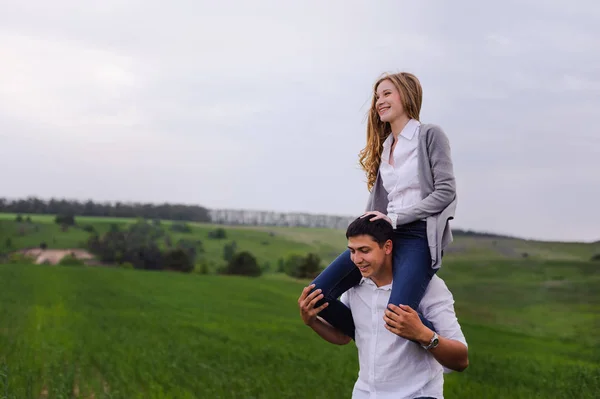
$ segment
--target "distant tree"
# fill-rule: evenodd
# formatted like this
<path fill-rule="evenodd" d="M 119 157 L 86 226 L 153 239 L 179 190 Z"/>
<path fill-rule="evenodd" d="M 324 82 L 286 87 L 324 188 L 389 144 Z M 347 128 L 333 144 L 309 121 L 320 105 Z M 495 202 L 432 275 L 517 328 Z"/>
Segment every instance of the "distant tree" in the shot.
<path fill-rule="evenodd" d="M 191 260 L 194 264 L 198 253 L 204 252 L 201 241 L 199 246 L 196 241 L 187 239 L 180 239 L 177 243 L 177 249 L 183 250 L 188 256 Z"/>
<path fill-rule="evenodd" d="M 591 257 L 591 261 L 600 261 L 600 252 L 599 254 L 595 254 L 595 255 Z"/>
<path fill-rule="evenodd" d="M 30 216 L 27 216 L 25 220 L 27 223 L 32 223 L 32 220 Z"/>
<path fill-rule="evenodd" d="M 6 237 L 5 243 L 5 247 L 10 249 L 11 247 L 12 249 L 12 240 L 9 236 L 7 239 Z"/>
<path fill-rule="evenodd" d="M 46 242 L 41 242 L 39 246 L 41 248 L 39 249 L 46 250 L 47 248 L 48 247 Z"/>
<path fill-rule="evenodd" d="M 43 200 L 33 197 L 25 199 L 9 200 L 0 197 L 0 212 L 38 214 L 68 214 L 85 216 L 143 218 L 161 220 L 183 220 L 203 222 L 212 222 L 208 209 L 200 206 L 192 205 L 168 204 L 128 203 L 118 202 L 114 204 L 108 203 L 98 203 L 90 200 L 83 202 L 73 200 L 57 199 Z"/>
<path fill-rule="evenodd" d="M 194 263 L 192 259 L 185 250 L 178 248 L 167 252 L 164 257 L 164 269 L 179 271 L 188 273 L 192 271 L 194 267 Z"/>
<path fill-rule="evenodd" d="M 321 260 L 319 256 L 313 253 L 308 253 L 305 257 L 298 255 L 291 255 L 288 259 L 286 263 L 285 270 L 286 274 L 296 278 L 313 278 L 317 276 L 320 271 Z"/>
<path fill-rule="evenodd" d="M 23 222 L 23 218 L 22 215 L 18 214 L 15 219 L 15 221 L 20 223 Z"/>
<path fill-rule="evenodd" d="M 283 272 L 291 276 L 295 276 L 296 270 L 299 269 L 303 259 L 303 256 L 298 254 L 289 254 L 286 259 L 285 257 L 284 263 Z"/>
<path fill-rule="evenodd" d="M 225 239 L 227 238 L 227 234 L 225 229 L 223 228 L 218 228 L 208 233 L 208 237 L 214 239 Z"/>
<path fill-rule="evenodd" d="M 174 232 L 183 233 L 191 233 L 192 231 L 191 227 L 186 223 L 182 222 L 174 222 L 171 226 L 170 230 Z"/>
<path fill-rule="evenodd" d="M 231 261 L 234 255 L 237 251 L 237 245 L 236 241 L 231 241 L 230 243 L 226 244 L 223 248 L 223 259 L 227 262 Z"/>
<path fill-rule="evenodd" d="M 133 258 L 134 267 L 149 270 L 161 270 L 164 266 L 164 256 L 155 242 L 151 242 L 138 249 L 130 250 L 125 258 L 126 260 Z"/>
<path fill-rule="evenodd" d="M 83 226 L 83 230 L 89 233 L 95 233 L 96 231 L 95 227 L 92 225 L 88 225 L 90 224 Z"/>
<path fill-rule="evenodd" d="M 142 220 L 127 226 L 129 227 L 124 231 L 119 231 L 117 225 L 111 227 L 111 229 L 102 236 L 95 234 L 90 237 L 87 242 L 87 248 L 103 262 L 121 264 L 125 262 L 129 262 L 137 269 L 156 270 L 160 270 L 164 268 L 164 254 L 159 247 L 157 241 L 165 231 L 148 222 Z"/>
<path fill-rule="evenodd" d="M 271 265 L 269 261 L 265 261 L 262 267 L 263 274 L 264 273 L 269 273 L 271 270 Z"/>
<path fill-rule="evenodd" d="M 257 277 L 261 275 L 262 271 L 257 262 L 256 258 L 249 252 L 244 251 L 235 254 L 227 266 L 224 271 L 225 274 L 234 275 L 240 275 L 244 276 Z"/>
<path fill-rule="evenodd" d="M 73 215 L 74 214 L 60 214 L 55 217 L 55 223 L 58 224 L 65 226 L 74 226 L 75 224 L 75 219 Z"/>

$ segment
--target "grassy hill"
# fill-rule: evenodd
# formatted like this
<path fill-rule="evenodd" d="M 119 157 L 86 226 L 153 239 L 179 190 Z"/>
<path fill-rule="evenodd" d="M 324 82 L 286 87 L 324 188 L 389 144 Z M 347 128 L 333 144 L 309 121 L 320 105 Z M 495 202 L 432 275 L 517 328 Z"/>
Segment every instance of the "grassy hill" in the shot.
<path fill-rule="evenodd" d="M 303 284 L 275 277 L 249 278 L 98 268 L 51 267 L 38 265 L 0 265 L 0 349 L 0 396 L 11 399 L 32 398 L 349 398 L 358 369 L 354 344 L 338 347 L 325 343 L 300 322 L 296 301 Z M 471 366 L 463 373 L 446 376 L 446 398 L 595 398 L 600 389 L 600 342 L 597 316 L 600 312 L 600 269 L 592 263 L 534 262 L 522 261 L 494 261 L 481 266 L 466 262 L 451 263 L 441 274 L 455 295 L 457 311 L 469 343 Z"/>
<path fill-rule="evenodd" d="M 102 268 L 10 264 L 0 266 L 0 399 L 43 398 L 349 398 L 358 368 L 354 343 L 341 348 L 325 343 L 301 323 L 296 301 L 304 283 L 280 274 L 268 273 L 259 278 L 250 278 Z M 535 242 L 515 239 L 457 235 L 440 273 L 455 296 L 457 312 L 470 346 L 470 367 L 464 373 L 447 375 L 445 393 L 447 398 L 595 398 L 600 389 L 600 263 L 588 260 L 600 251 L 600 244 Z M 343 230 L 258 227 L 227 227 L 227 240 L 210 239 L 208 233 L 221 225 L 191 224 L 192 233 L 173 233 L 173 237 L 200 239 L 206 249 L 205 258 L 220 262 L 225 244 L 235 239 L 240 250 L 251 250 L 262 264 L 269 262 L 274 270 L 277 260 L 291 253 L 317 252 L 327 263 L 346 245 Z M 32 215 L 32 223 L 15 223 L 15 215 L 0 214 L 0 254 L 46 242 L 50 248 L 78 248 L 89 234 L 77 227 L 62 232 L 51 216 Z M 98 232 L 108 231 L 111 223 L 133 223 L 133 219 L 76 218 L 80 225 L 92 224 Z"/>
<path fill-rule="evenodd" d="M 303 229 L 230 227 L 226 227 L 227 239 L 210 239 L 209 233 L 222 226 L 196 223 L 187 223 L 192 228 L 190 233 L 169 232 L 174 243 L 181 238 L 200 240 L 206 252 L 199 257 L 199 262 L 205 260 L 212 264 L 222 263 L 223 247 L 234 240 L 239 250 L 248 250 L 254 254 L 261 265 L 269 264 L 270 269 L 275 270 L 279 259 L 294 253 L 304 254 L 312 251 L 318 254 L 322 259 L 331 260 L 345 247 L 345 239 L 342 231 L 326 229 Z M 79 227 L 72 227 L 63 232 L 60 226 L 54 223 L 54 217 L 46 215 L 31 215 L 32 223 L 14 221 L 16 215 L 8 214 L 0 214 L 0 253 L 6 253 L 24 248 L 37 247 L 43 242 L 53 249 L 83 248 L 90 234 L 82 229 L 83 226 L 91 226 L 100 234 L 107 232 L 113 222 L 122 226 L 137 221 L 134 219 L 117 219 L 89 217 L 80 217 L 76 219 Z M 10 239 L 11 247 L 7 246 L 7 239 Z M 163 222 L 167 227 L 172 223 Z"/>
<path fill-rule="evenodd" d="M 247 250 L 253 253 L 262 265 L 268 263 L 274 271 L 278 259 L 293 253 L 315 252 L 320 256 L 325 264 L 331 261 L 345 248 L 346 242 L 343 230 L 307 228 L 294 228 L 263 226 L 239 226 L 233 227 L 199 223 L 188 223 L 192 229 L 191 233 L 171 233 L 173 241 L 183 238 L 201 239 L 206 251 L 202 258 L 214 263 L 222 262 L 223 246 L 232 241 L 236 241 L 239 250 Z M 547 242 L 510 238 L 464 235 L 457 234 L 453 243 L 445 255 L 445 259 L 479 261 L 506 259 L 554 260 L 577 261 L 587 261 L 594 255 L 600 253 L 600 242 L 592 243 L 575 243 Z M 47 243 L 48 247 L 57 249 L 82 247 L 89 236 L 87 232 L 79 228 L 71 228 L 64 233 L 54 221 L 54 215 L 30 215 L 32 223 L 16 223 L 14 214 L 0 213 L 0 253 L 6 253 L 16 249 L 39 246 L 41 242 Z M 100 233 L 108 231 L 112 222 L 121 225 L 135 222 L 136 219 L 84 217 L 76 217 L 79 226 L 91 225 Z M 224 240 L 209 239 L 209 232 L 218 227 L 225 227 L 228 237 Z M 6 241 L 10 237 L 12 247 L 6 247 Z M 171 224 L 166 220 L 165 225 Z"/>

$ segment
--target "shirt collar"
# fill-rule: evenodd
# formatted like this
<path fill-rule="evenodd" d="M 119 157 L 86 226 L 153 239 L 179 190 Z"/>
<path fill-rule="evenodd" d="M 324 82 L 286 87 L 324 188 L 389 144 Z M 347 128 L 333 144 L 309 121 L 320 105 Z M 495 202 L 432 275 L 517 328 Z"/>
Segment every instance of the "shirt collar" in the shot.
<path fill-rule="evenodd" d="M 387 291 L 390 291 L 392 288 L 392 283 L 379 287 L 369 278 L 362 277 L 359 283 L 359 285 L 363 285 L 364 284 L 369 286 L 373 288 L 374 289 L 379 289 Z"/>
<path fill-rule="evenodd" d="M 399 137 L 402 137 L 408 140 L 412 140 L 414 138 L 415 134 L 420 126 L 420 122 L 414 119 L 410 119 L 403 129 L 400 133 Z M 389 134 L 383 144 L 384 148 L 390 148 L 393 138 L 393 134 Z"/>

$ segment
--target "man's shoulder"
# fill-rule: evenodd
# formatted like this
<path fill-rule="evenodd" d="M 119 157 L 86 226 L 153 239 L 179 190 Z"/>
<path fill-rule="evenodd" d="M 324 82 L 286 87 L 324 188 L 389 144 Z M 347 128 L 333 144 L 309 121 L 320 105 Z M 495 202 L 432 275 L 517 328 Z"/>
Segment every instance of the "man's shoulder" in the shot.
<path fill-rule="evenodd" d="M 425 307 L 431 308 L 437 304 L 453 302 L 453 296 L 445 281 L 441 278 L 434 274 L 424 294 L 421 304 Z"/>
<path fill-rule="evenodd" d="M 429 290 L 433 293 L 440 293 L 444 292 L 450 294 L 450 291 L 445 281 L 440 277 L 434 274 L 427 288 L 426 293 L 426 295 Z"/>

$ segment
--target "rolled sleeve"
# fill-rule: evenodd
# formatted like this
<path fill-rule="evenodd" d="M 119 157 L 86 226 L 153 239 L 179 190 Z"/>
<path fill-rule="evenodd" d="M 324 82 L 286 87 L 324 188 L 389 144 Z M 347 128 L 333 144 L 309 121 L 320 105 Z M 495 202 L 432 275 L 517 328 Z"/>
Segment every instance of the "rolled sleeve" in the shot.
<path fill-rule="evenodd" d="M 442 337 L 458 341 L 469 347 L 457 318 L 454 306 L 455 301 L 452 294 L 447 287 L 443 280 L 438 278 L 431 281 L 434 285 L 430 299 L 425 303 L 422 311 L 425 318 L 432 322 L 435 327 L 437 333 Z"/>

